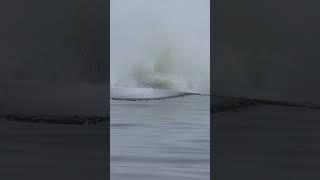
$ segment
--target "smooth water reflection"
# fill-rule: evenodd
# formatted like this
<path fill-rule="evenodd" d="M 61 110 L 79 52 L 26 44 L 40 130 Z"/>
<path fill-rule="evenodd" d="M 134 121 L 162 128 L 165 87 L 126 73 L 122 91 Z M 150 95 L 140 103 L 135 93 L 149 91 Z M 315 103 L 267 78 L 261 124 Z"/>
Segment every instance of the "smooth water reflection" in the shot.
<path fill-rule="evenodd" d="M 183 97 L 162 100 L 148 101 L 111 101 L 111 180 L 142 180 L 146 179 L 151 180 L 160 180 L 164 179 L 169 180 L 200 180 L 204 179 L 209 180 L 210 166 L 210 100 L 208 96 L 187 96 Z"/>

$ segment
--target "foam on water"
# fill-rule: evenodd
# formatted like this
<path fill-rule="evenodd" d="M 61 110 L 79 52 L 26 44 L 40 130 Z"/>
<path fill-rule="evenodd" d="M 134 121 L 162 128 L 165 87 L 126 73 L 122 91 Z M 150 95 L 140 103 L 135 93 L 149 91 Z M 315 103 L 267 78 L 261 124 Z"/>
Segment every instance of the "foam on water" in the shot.
<path fill-rule="evenodd" d="M 146 88 L 124 88 L 114 87 L 116 88 L 111 88 L 110 95 L 112 99 L 119 100 L 149 100 L 162 99 L 176 97 L 187 95 L 190 93 L 173 91 L 169 90 L 158 89 Z"/>

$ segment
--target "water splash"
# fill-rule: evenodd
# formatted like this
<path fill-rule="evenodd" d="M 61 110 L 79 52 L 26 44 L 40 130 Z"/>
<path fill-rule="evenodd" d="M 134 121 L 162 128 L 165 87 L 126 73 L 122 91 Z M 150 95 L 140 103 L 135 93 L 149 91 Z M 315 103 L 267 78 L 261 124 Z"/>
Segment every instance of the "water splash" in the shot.
<path fill-rule="evenodd" d="M 151 88 L 190 92 L 209 93 L 209 68 L 210 64 L 209 9 L 209 0 L 164 0 L 160 1 L 148 0 L 136 0 L 133 2 L 130 0 L 111 0 L 111 86 L 137 88 Z"/>

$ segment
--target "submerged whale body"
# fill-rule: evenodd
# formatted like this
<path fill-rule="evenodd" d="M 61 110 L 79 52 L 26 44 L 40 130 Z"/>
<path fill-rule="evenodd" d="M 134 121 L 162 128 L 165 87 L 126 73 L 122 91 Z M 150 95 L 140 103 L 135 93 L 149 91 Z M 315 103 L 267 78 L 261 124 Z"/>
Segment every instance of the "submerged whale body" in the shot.
<path fill-rule="evenodd" d="M 110 95 L 111 99 L 118 100 L 144 100 L 163 99 L 170 98 L 188 95 L 192 93 L 174 91 L 168 90 L 159 89 L 147 88 L 129 88 L 115 87 L 111 87 L 110 91 Z"/>

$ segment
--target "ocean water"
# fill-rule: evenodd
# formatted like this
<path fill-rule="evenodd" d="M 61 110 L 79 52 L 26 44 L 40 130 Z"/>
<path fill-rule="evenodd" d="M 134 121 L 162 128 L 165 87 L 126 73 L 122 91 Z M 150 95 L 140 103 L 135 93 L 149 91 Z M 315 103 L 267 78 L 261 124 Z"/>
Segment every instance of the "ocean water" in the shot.
<path fill-rule="evenodd" d="M 209 180 L 210 168 L 210 96 L 189 95 L 189 96 L 161 100 L 139 101 L 127 101 L 111 100 L 110 112 L 111 114 L 111 123 L 110 127 L 111 139 L 111 180 Z"/>

